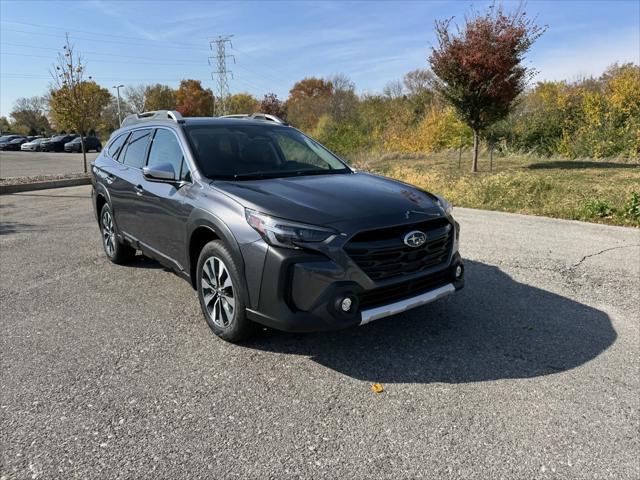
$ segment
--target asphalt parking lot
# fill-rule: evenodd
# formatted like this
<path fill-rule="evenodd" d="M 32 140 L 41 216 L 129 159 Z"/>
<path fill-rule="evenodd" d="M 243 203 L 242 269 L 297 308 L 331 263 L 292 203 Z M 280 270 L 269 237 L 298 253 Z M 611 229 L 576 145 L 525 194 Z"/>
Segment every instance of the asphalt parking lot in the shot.
<path fill-rule="evenodd" d="M 24 152 L 0 151 L 0 178 L 33 176 L 48 175 L 57 175 L 83 172 L 83 159 L 82 154 L 75 153 L 55 152 Z M 95 159 L 98 154 L 93 151 L 87 154 L 87 162 L 88 164 Z"/>
<path fill-rule="evenodd" d="M 1 479 L 46 478 L 480 478 L 639 478 L 639 319 L 640 234 L 638 230 L 458 208 L 455 213 L 462 226 L 462 252 L 467 261 L 467 287 L 455 297 L 359 328 L 335 333 L 297 335 L 266 331 L 244 345 L 230 345 L 213 337 L 202 318 L 195 294 L 187 283 L 143 257 L 130 266 L 112 266 L 104 256 L 90 204 L 89 186 L 0 196 L 1 402 Z M 385 393 L 375 394 L 369 389 L 374 381 L 384 384 Z"/>

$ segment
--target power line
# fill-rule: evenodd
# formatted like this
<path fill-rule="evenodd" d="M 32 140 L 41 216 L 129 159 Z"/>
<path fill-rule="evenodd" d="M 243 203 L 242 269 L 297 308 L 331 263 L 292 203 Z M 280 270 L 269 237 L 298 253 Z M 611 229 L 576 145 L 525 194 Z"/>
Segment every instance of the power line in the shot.
<path fill-rule="evenodd" d="M 147 57 L 133 56 L 100 52 L 84 50 L 80 53 L 93 55 L 106 56 L 120 58 L 125 58 L 143 60 L 157 60 L 161 61 L 169 59 L 171 57 L 165 57 L 161 58 L 155 57 Z M 0 46 L 6 45 L 34 49 L 51 51 L 60 52 L 60 49 L 56 48 L 48 47 L 43 47 L 32 45 L 16 43 L 4 42 L 0 42 Z M 201 62 L 190 62 L 189 65 L 201 65 Z M 185 65 L 187 64 L 185 61 Z"/>
<path fill-rule="evenodd" d="M 140 46 L 148 48 L 163 48 L 161 49 L 169 48 L 181 50 L 198 50 L 203 51 L 206 49 L 189 46 L 156 45 L 146 45 L 136 44 L 129 41 L 121 41 L 107 40 L 96 38 L 91 38 L 79 36 L 75 36 L 72 38 L 93 42 L 117 44 L 131 46 Z M 61 38 L 59 34 L 49 33 L 44 33 L 12 29 L 5 28 L 2 30 L 18 33 L 33 35 Z M 118 38 L 116 34 L 109 37 Z"/>
<path fill-rule="evenodd" d="M 218 113 L 226 114 L 226 103 L 227 105 L 229 94 L 228 75 L 229 73 L 233 79 L 233 73 L 227 69 L 227 58 L 232 58 L 235 64 L 235 55 L 226 55 L 226 47 L 227 43 L 232 47 L 231 39 L 233 35 L 219 36 L 215 39 L 209 42 L 211 50 L 215 51 L 217 55 L 209 57 L 209 65 L 211 65 L 211 60 L 216 59 L 217 71 L 211 72 L 212 78 L 217 74 L 220 108 Z M 216 48 L 214 49 L 214 44 Z"/>
<path fill-rule="evenodd" d="M 160 58 L 154 57 L 146 57 L 114 54 L 84 50 L 81 53 L 92 55 L 131 59 L 132 60 L 140 60 L 133 62 L 111 61 L 97 58 L 97 63 L 134 64 L 161 65 L 200 66 L 202 63 L 192 62 L 152 62 L 155 60 L 171 60 L 171 57 Z M 278 83 L 283 81 L 267 73 L 259 73 L 251 68 L 243 65 L 237 65 L 237 67 L 250 74 L 252 79 L 259 79 L 266 75 Z M 25 48 L 58 52 L 60 49 L 18 43 L 2 42 L 1 45 L 5 45 Z M 234 76 L 234 80 L 254 88 L 261 92 L 269 89 L 257 85 L 241 78 Z M 0 52 L 1 55 L 23 56 L 37 58 L 51 58 L 46 56 L 30 54 L 7 52 Z M 239 50 L 234 48 L 235 52 Z"/>
<path fill-rule="evenodd" d="M 59 30 L 65 32 L 77 32 L 95 36 L 105 37 L 104 36 L 114 37 L 113 32 L 81 30 L 77 29 L 60 27 L 56 26 L 32 23 L 2 20 L 1 23 L 28 26 L 38 28 L 48 28 L 54 30 Z M 164 40 L 157 40 L 141 37 L 120 35 L 116 35 L 117 38 L 138 40 L 148 42 L 161 43 L 165 46 L 167 42 Z M 203 49 L 199 44 L 191 44 L 171 41 L 170 43 L 176 46 L 183 46 L 189 48 Z"/>
<path fill-rule="evenodd" d="M 130 81 L 153 82 L 179 82 L 186 79 L 184 78 L 159 78 L 155 77 L 149 78 L 131 78 L 119 76 L 118 77 L 114 77 L 92 74 L 91 77 L 94 80 L 116 80 Z M 16 74 L 12 73 L 1 73 L 0 77 L 20 79 L 51 79 L 52 77 L 48 75 L 38 74 L 24 74 L 20 73 Z M 201 79 L 196 78 L 194 79 L 202 81 Z"/>
<path fill-rule="evenodd" d="M 262 66 L 262 68 L 270 70 L 276 74 L 276 76 L 272 75 L 273 74 L 266 72 L 262 72 L 269 76 L 273 79 L 279 82 L 285 81 L 289 82 L 284 77 L 279 74 L 274 68 L 267 65 L 263 62 L 259 60 L 254 56 L 248 53 L 237 48 L 232 46 L 233 50 L 244 55 L 254 60 L 254 62 Z"/>
<path fill-rule="evenodd" d="M 129 64 L 136 65 L 148 65 L 171 66 L 201 66 L 201 64 L 193 62 L 192 63 L 182 62 L 156 62 L 134 61 L 125 61 L 103 60 L 101 59 L 97 61 L 100 63 Z M 41 55 L 37 55 L 18 53 L 4 52 L 0 52 L 0 55 L 7 55 L 25 57 L 42 58 L 49 59 L 52 58 L 47 56 Z M 144 57 L 133 57 L 135 58 L 139 58 L 144 60 Z M 90 59 L 86 61 L 90 64 Z"/>

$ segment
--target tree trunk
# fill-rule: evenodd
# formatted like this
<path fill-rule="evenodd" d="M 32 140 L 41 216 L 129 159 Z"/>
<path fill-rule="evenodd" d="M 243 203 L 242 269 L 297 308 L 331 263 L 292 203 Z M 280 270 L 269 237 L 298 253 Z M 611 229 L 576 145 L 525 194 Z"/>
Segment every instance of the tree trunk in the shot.
<path fill-rule="evenodd" d="M 87 163 L 86 152 L 85 147 L 84 136 L 85 135 L 81 134 L 81 147 L 83 156 L 83 160 L 84 172 L 86 175 L 87 171 Z"/>
<path fill-rule="evenodd" d="M 489 147 L 490 151 L 490 172 L 494 171 L 493 170 L 493 151 L 494 147 L 493 143 L 490 143 Z"/>
<path fill-rule="evenodd" d="M 479 141 L 479 131 L 475 129 L 473 131 L 473 156 L 471 172 L 473 173 L 477 173 L 478 171 L 478 163 Z"/>

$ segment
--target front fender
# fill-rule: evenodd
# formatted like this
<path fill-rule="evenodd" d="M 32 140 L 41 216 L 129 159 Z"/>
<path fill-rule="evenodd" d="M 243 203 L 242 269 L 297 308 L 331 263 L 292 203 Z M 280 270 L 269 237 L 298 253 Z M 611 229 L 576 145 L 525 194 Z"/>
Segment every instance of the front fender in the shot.
<path fill-rule="evenodd" d="M 251 291 L 248 287 L 246 276 L 245 260 L 237 240 L 226 223 L 217 216 L 210 212 L 196 207 L 191 213 L 187 223 L 187 236 L 185 244 L 185 257 L 188 261 L 186 263 L 192 283 L 195 289 L 195 271 L 191 271 L 193 262 L 190 253 L 190 245 L 192 237 L 196 229 L 203 227 L 207 228 L 221 240 L 231 253 L 240 273 L 243 289 L 247 294 L 245 301 L 246 305 L 251 306 L 253 302 Z"/>

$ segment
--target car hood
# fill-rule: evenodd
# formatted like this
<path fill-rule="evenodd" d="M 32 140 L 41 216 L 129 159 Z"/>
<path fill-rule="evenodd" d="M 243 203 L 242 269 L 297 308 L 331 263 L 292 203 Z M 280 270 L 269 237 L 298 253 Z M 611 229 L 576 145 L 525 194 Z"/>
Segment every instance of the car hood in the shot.
<path fill-rule="evenodd" d="M 413 186 L 383 177 L 364 173 L 336 174 L 241 181 L 213 181 L 211 186 L 227 194 L 246 207 L 278 217 L 318 225 L 333 225 L 346 231 L 353 220 L 358 219 L 358 229 L 373 228 L 381 224 L 387 225 L 409 223 L 444 214 L 437 201 L 433 196 Z"/>

